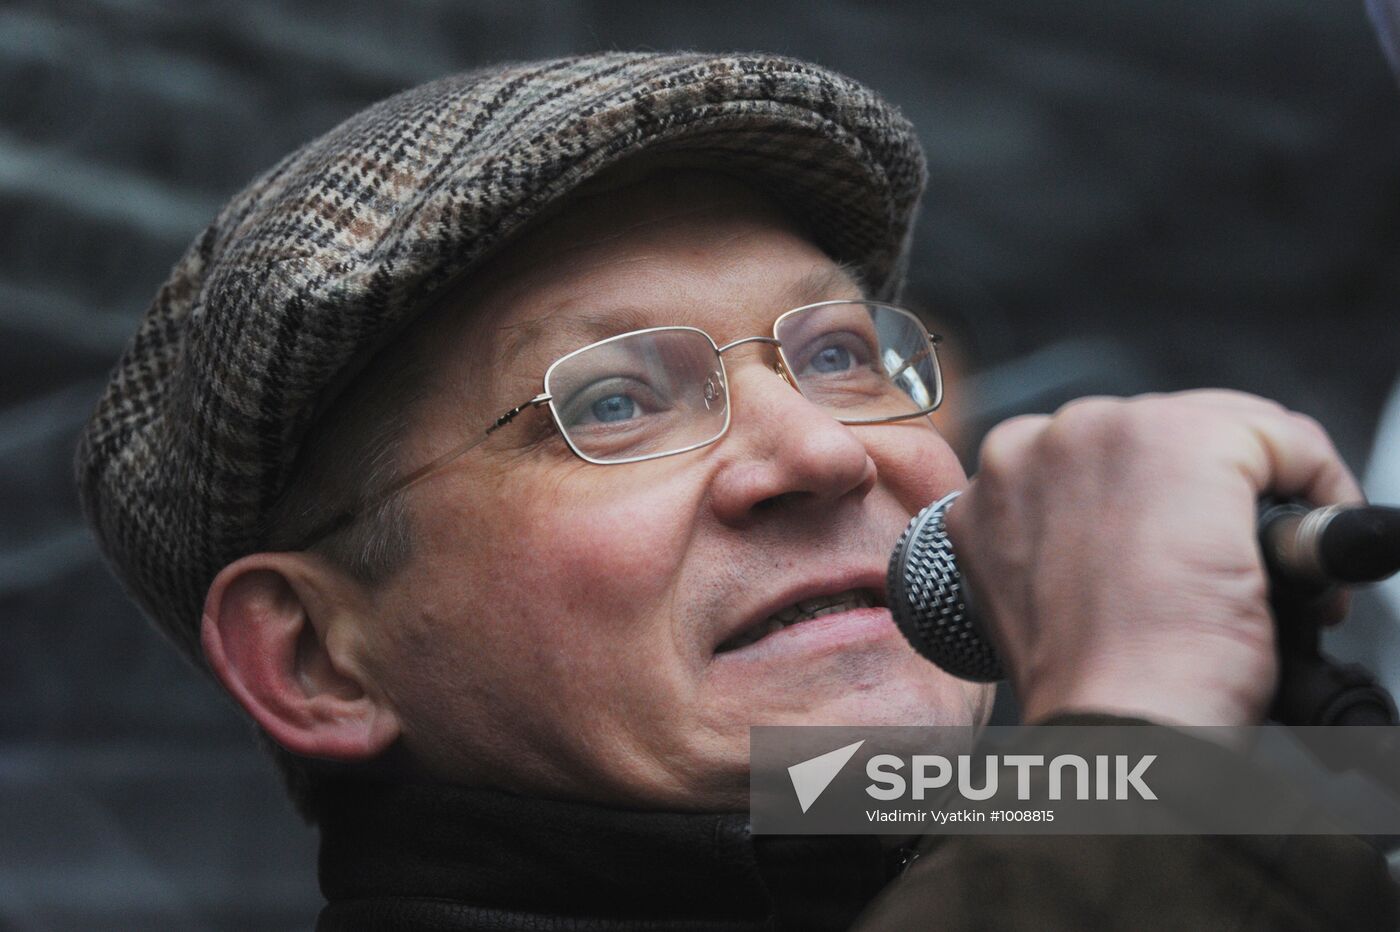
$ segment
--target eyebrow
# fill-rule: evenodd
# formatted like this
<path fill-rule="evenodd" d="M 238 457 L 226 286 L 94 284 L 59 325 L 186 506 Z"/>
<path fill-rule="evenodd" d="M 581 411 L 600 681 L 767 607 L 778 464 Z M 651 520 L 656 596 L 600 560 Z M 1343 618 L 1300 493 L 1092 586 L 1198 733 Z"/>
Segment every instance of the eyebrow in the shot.
<path fill-rule="evenodd" d="M 653 314 L 641 306 L 611 306 L 605 311 L 594 313 L 583 312 L 560 315 L 551 314 L 502 327 L 498 332 L 502 338 L 500 357 L 502 361 L 515 359 L 535 344 L 546 334 L 567 337 L 576 342 L 576 348 L 619 334 L 654 326 Z"/>
<path fill-rule="evenodd" d="M 631 305 L 618 305 L 596 312 L 576 312 L 563 315 L 549 313 L 539 317 L 504 326 L 498 332 L 501 338 L 498 363 L 513 361 L 547 334 L 567 338 L 575 349 L 615 335 L 657 326 L 655 308 Z M 866 293 L 860 270 L 850 263 L 837 263 L 808 273 L 790 284 L 782 293 L 781 307 L 774 307 L 774 318 L 786 310 L 829 299 L 852 295 L 863 299 Z M 555 353 L 556 357 L 570 350 L 566 349 Z"/>
<path fill-rule="evenodd" d="M 865 298 L 867 291 L 861 271 L 851 263 L 842 262 L 811 272 L 794 282 L 785 292 L 786 299 L 792 302 L 789 308 L 780 309 L 785 310 L 806 305 L 835 297 L 846 297 L 853 293 L 855 297 Z"/>

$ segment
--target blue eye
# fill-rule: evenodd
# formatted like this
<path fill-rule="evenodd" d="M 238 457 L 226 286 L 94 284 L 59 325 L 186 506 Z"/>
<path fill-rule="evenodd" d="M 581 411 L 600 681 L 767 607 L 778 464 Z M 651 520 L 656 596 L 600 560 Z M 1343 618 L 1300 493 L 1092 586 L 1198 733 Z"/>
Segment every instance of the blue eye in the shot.
<path fill-rule="evenodd" d="M 630 430 L 669 410 L 670 406 L 666 397 L 645 381 L 627 376 L 612 375 L 596 380 L 568 393 L 560 402 L 557 408 L 561 425 L 566 429 Z"/>
<path fill-rule="evenodd" d="M 833 345 L 823 349 L 810 358 L 809 364 L 815 372 L 827 373 L 845 371 L 852 368 L 853 362 L 850 351 L 845 348 Z"/>
<path fill-rule="evenodd" d="M 601 399 L 593 403 L 590 409 L 595 419 L 601 423 L 607 423 L 631 419 L 636 414 L 636 404 L 633 399 L 626 395 L 614 394 Z"/>

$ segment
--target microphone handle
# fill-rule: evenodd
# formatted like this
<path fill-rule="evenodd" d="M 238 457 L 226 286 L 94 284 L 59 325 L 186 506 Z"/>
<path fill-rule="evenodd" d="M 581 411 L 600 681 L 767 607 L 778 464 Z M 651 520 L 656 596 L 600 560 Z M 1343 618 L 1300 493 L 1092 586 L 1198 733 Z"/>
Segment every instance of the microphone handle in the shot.
<path fill-rule="evenodd" d="M 1380 581 L 1400 569 L 1400 508 L 1381 506 L 1330 506 L 1312 509 L 1298 503 L 1264 500 L 1259 508 L 1259 538 L 1266 566 L 1275 585 L 1289 589 L 1326 588 L 1337 583 L 1358 583 Z"/>

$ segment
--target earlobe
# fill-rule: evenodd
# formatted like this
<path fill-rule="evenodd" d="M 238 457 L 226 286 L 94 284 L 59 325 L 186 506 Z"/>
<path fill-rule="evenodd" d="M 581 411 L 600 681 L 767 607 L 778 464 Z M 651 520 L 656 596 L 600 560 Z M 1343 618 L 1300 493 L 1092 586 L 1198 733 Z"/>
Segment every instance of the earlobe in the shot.
<path fill-rule="evenodd" d="M 200 637 L 209 666 L 231 694 L 272 738 L 294 754 L 345 761 L 368 760 L 386 751 L 399 735 L 397 716 L 370 688 L 354 659 L 344 655 L 346 638 L 332 635 L 357 621 L 351 609 L 327 594 L 343 583 L 334 570 L 310 555 L 290 553 L 264 553 L 244 557 L 222 570 L 208 590 Z"/>

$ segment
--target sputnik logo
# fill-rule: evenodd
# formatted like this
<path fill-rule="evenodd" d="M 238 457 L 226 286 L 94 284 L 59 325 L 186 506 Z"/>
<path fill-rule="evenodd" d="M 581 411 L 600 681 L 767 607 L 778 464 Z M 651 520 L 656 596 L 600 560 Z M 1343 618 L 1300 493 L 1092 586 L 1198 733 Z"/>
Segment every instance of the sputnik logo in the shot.
<path fill-rule="evenodd" d="M 791 766 L 788 771 L 802 811 L 805 815 L 810 807 L 825 790 L 864 743 L 864 739 Z"/>

